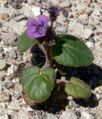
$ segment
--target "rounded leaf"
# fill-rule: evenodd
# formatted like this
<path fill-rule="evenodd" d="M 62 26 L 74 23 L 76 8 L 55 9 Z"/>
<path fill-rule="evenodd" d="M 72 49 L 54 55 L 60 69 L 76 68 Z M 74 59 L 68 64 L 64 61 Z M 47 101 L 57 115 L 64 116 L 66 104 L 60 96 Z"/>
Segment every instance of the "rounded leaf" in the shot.
<path fill-rule="evenodd" d="M 65 92 L 69 95 L 73 96 L 75 98 L 79 98 L 86 99 L 90 97 L 91 95 L 91 89 L 88 84 L 87 84 L 78 78 L 72 77 L 69 82 L 65 85 Z"/>
<path fill-rule="evenodd" d="M 51 68 L 44 68 L 42 71 L 43 74 L 48 75 L 48 76 L 52 83 L 55 79 L 56 77 L 56 75 L 55 71 Z"/>
<path fill-rule="evenodd" d="M 55 73 L 53 69 L 49 68 L 45 70 L 48 70 L 48 74 L 47 72 L 43 73 L 45 69 L 41 70 L 38 67 L 34 66 L 35 67 L 31 67 L 25 70 L 24 71 L 22 74 L 21 79 L 21 83 L 23 86 L 24 91 L 26 92 L 30 99 L 40 102 L 45 101 L 50 95 L 53 88 L 53 83 L 51 82 L 55 80 L 55 77 L 51 77 L 53 78 L 53 80 L 51 79 L 49 71 L 50 72 L 51 70 L 51 73 L 53 76 L 52 72 Z"/>
<path fill-rule="evenodd" d="M 57 63 L 58 62 L 60 64 L 67 66 L 71 66 L 75 67 L 86 66 L 91 64 L 94 58 L 92 53 L 90 49 L 86 46 L 84 42 L 75 37 L 71 35 L 57 35 L 56 38 L 56 45 L 53 46 L 52 51 L 53 55 L 53 59 L 55 59 Z"/>

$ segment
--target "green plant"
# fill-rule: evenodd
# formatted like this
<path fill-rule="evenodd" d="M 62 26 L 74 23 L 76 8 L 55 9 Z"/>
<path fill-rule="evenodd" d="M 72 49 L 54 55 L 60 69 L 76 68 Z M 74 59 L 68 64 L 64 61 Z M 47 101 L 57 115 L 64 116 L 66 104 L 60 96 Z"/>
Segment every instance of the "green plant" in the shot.
<path fill-rule="evenodd" d="M 37 18 L 33 19 L 35 18 L 28 19 L 27 24 L 27 30 L 21 35 L 17 45 L 19 52 L 23 52 L 32 47 L 36 44 L 41 48 L 44 53 L 46 57 L 46 61 L 45 65 L 41 68 L 37 66 L 32 66 L 24 70 L 21 77 L 20 78 L 21 83 L 23 86 L 24 92 L 28 95 L 30 99 L 34 100 L 36 102 L 40 103 L 48 99 L 55 85 L 61 85 L 56 83 L 57 78 L 56 76 L 56 72 L 54 66 L 55 65 L 53 61 L 54 61 L 61 65 L 66 66 L 76 67 L 87 66 L 91 64 L 94 58 L 92 53 L 90 49 L 85 45 L 83 41 L 76 37 L 68 34 L 58 34 L 56 35 L 53 29 L 53 24 L 59 14 L 59 9 L 55 7 L 52 7 L 48 10 L 49 14 L 49 18 L 46 16 L 42 15 Z M 73 96 L 75 98 L 79 98 L 86 99 L 90 97 L 91 95 L 91 89 L 88 84 L 85 83 L 81 80 L 77 78 L 73 77 L 68 81 L 68 78 L 64 83 L 65 88 L 65 92 L 69 95 Z M 52 23 L 50 24 L 52 25 L 48 26 L 48 22 Z M 57 70 L 59 70 L 58 67 Z"/>

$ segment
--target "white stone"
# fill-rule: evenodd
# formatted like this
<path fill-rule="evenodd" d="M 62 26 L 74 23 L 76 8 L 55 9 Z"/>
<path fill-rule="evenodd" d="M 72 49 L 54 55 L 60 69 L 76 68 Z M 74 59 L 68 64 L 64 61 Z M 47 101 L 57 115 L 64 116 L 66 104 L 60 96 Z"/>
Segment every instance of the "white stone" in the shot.
<path fill-rule="evenodd" d="M 34 15 L 32 11 L 32 6 L 27 4 L 24 4 L 23 8 L 22 6 L 22 11 L 25 16 L 28 17 L 33 17 Z"/>
<path fill-rule="evenodd" d="M 18 119 L 29 119 L 27 112 L 28 111 L 23 110 L 20 110 L 18 114 Z"/>
<path fill-rule="evenodd" d="M 10 96 L 9 98 L 10 95 L 7 93 L 1 91 L 0 94 L 0 103 L 3 102 L 4 103 L 9 102 L 10 98 L 9 100 Z"/>
<path fill-rule="evenodd" d="M 84 110 L 81 114 L 82 119 L 95 119 L 94 116 L 93 116 L 87 112 L 85 111 Z"/>
<path fill-rule="evenodd" d="M 89 41 L 88 40 L 85 44 L 90 48 L 93 48 L 94 47 L 94 43 Z"/>
<path fill-rule="evenodd" d="M 59 119 L 77 119 L 77 117 L 72 111 L 66 110 L 68 111 L 63 112 Z"/>
<path fill-rule="evenodd" d="M 57 119 L 57 117 L 52 114 L 47 113 L 46 115 L 46 119 Z"/>
<path fill-rule="evenodd" d="M 4 71 L 0 71 L 0 82 L 5 74 L 5 72 Z"/>
<path fill-rule="evenodd" d="M 54 5 L 58 5 L 60 3 L 58 2 L 60 1 L 56 0 L 51 1 L 53 0 L 48 0 L 48 4 Z"/>
<path fill-rule="evenodd" d="M 41 14 L 40 9 L 40 7 L 34 6 L 32 6 L 32 11 L 34 15 L 34 17 L 36 17 L 40 15 Z"/>
<path fill-rule="evenodd" d="M 69 1 L 68 0 L 64 0 L 58 4 L 60 5 L 58 6 L 63 7 L 69 7 L 71 5 Z"/>
<path fill-rule="evenodd" d="M 20 110 L 20 107 L 18 101 L 14 101 L 10 102 L 10 104 L 8 105 L 8 109 L 15 110 L 15 111 Z"/>
<path fill-rule="evenodd" d="M 84 33 L 84 38 L 87 39 L 93 34 L 93 30 L 88 28 L 85 28 Z"/>
<path fill-rule="evenodd" d="M 71 20 L 73 21 L 70 21 L 68 28 L 68 33 L 74 35 L 74 36 L 83 38 L 84 32 L 84 25 L 80 23 L 75 20 L 76 21 Z"/>
<path fill-rule="evenodd" d="M 9 119 L 8 115 L 4 113 L 5 114 L 1 114 L 0 116 L 0 119 Z"/>
<path fill-rule="evenodd" d="M 0 59 L 0 70 L 3 70 L 5 68 L 6 64 L 6 60 L 4 59 Z"/>

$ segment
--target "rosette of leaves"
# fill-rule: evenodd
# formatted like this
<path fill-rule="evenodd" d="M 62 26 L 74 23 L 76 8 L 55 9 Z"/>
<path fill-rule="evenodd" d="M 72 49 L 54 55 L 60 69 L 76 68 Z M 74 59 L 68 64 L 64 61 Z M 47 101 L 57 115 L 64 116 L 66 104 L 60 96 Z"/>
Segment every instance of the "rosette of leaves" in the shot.
<path fill-rule="evenodd" d="M 42 102 L 48 99 L 48 98 L 51 94 L 54 84 L 54 81 L 56 77 L 56 73 L 55 73 L 54 69 L 50 68 L 45 68 L 41 70 L 41 69 L 35 66 L 33 67 L 34 66 L 30 67 L 23 71 L 21 78 L 21 80 L 20 80 L 24 90 L 29 97 L 31 99 L 35 101 L 36 102 Z"/>

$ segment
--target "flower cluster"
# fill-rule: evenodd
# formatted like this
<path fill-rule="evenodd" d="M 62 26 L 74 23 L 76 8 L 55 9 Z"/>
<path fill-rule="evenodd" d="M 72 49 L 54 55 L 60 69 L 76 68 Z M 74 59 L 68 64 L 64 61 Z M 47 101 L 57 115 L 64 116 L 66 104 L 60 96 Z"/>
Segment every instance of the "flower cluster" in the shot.
<path fill-rule="evenodd" d="M 36 19 L 32 18 L 28 19 L 27 24 L 27 29 L 26 33 L 29 38 L 33 39 L 40 38 L 45 36 L 47 31 L 48 25 L 49 20 L 47 16 L 41 15 L 41 17 L 40 15 L 38 19 Z"/>

